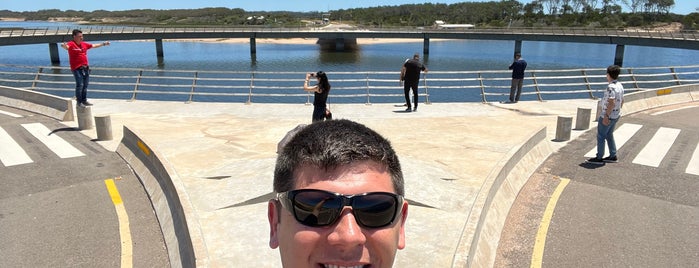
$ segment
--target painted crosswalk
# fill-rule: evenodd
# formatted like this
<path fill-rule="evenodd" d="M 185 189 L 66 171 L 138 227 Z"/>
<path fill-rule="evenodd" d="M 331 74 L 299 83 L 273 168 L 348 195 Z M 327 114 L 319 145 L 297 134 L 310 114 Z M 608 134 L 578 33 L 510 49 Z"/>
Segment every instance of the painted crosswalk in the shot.
<path fill-rule="evenodd" d="M 24 164 L 33 162 L 31 159 L 18 143 L 16 143 L 10 135 L 0 126 L 0 162 L 5 166 L 11 166 Z"/>
<path fill-rule="evenodd" d="M 643 148 L 634 156 L 630 163 L 652 167 L 659 167 L 665 158 L 667 158 L 671 148 L 675 143 L 683 130 L 673 128 L 663 127 L 659 127 L 650 139 L 644 142 Z M 617 150 L 620 150 L 629 140 L 633 139 L 638 132 L 643 126 L 638 124 L 626 123 L 617 128 L 614 132 L 615 140 L 617 144 Z M 693 152 L 684 172 L 688 174 L 699 175 L 699 141 L 697 141 L 696 147 L 693 147 Z M 593 148 L 585 154 L 586 158 L 596 157 L 597 147 L 593 145 Z"/>
<path fill-rule="evenodd" d="M 635 135 L 637 131 L 641 129 L 642 125 L 635 124 L 629 123 L 625 123 L 618 127 L 613 133 L 616 142 L 617 150 L 621 149 L 625 143 L 631 139 Z M 596 157 L 597 152 L 596 147 L 585 154 L 586 158 Z"/>
<path fill-rule="evenodd" d="M 30 134 L 39 141 L 59 158 L 70 158 L 84 156 L 85 154 L 68 142 L 50 130 L 50 129 L 41 123 L 29 123 L 20 125 Z M 35 162 L 29 155 L 29 153 L 23 149 L 23 145 L 26 146 L 28 142 L 13 136 L 5 129 L 0 126 L 0 163 L 6 167 L 32 163 Z"/>
<path fill-rule="evenodd" d="M 658 167 L 679 134 L 681 130 L 676 129 L 661 127 L 633 160 L 632 163 L 655 167 Z"/>

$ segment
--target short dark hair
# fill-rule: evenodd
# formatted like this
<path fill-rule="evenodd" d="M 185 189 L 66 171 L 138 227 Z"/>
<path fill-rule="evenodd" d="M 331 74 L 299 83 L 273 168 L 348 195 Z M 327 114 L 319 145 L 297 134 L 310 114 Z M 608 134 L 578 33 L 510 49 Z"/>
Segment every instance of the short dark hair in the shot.
<path fill-rule="evenodd" d="M 72 32 L 72 36 L 76 36 L 77 34 L 82 33 L 82 31 L 78 29 L 74 29 Z"/>
<path fill-rule="evenodd" d="M 606 73 L 609 74 L 610 77 L 615 80 L 619 77 L 621 70 L 620 66 L 616 65 L 610 65 L 607 69 Z"/>
<path fill-rule="evenodd" d="M 384 165 L 389 171 L 394 189 L 398 195 L 404 195 L 404 181 L 399 160 L 389 141 L 373 130 L 361 124 L 345 119 L 340 120 L 318 121 L 304 127 L 291 138 L 288 143 L 284 145 L 278 155 L 274 172 L 274 180 L 273 185 L 274 191 L 278 193 L 294 190 L 295 184 L 294 171 L 304 165 L 308 165 L 327 170 L 359 161 L 370 160 Z"/>

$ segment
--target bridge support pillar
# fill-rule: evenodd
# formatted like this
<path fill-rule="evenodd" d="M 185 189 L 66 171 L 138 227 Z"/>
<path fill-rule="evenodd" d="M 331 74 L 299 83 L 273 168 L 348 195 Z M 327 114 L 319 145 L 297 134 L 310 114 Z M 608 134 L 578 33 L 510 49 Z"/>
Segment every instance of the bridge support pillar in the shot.
<path fill-rule="evenodd" d="M 345 49 L 345 39 L 343 38 L 336 38 L 335 41 L 335 51 L 339 52 L 343 52 Z"/>
<path fill-rule="evenodd" d="M 429 38 L 424 38 L 423 43 L 423 55 L 428 55 L 429 53 Z"/>
<path fill-rule="evenodd" d="M 614 64 L 619 66 L 623 66 L 624 48 L 626 47 L 623 45 L 617 44 L 616 49 L 615 55 Z"/>
<path fill-rule="evenodd" d="M 49 48 L 51 63 L 54 64 L 58 64 L 60 63 L 60 59 L 58 49 L 58 47 L 57 43 L 49 43 Z"/>
<path fill-rule="evenodd" d="M 256 53 L 256 39 L 253 37 L 251 37 L 250 40 L 250 51 L 251 55 L 255 55 Z"/>
<path fill-rule="evenodd" d="M 515 40 L 515 44 L 514 51 L 513 55 L 517 53 L 521 53 L 522 41 L 523 40 Z"/>
<path fill-rule="evenodd" d="M 159 59 L 161 59 L 164 57 L 163 46 L 162 39 L 155 39 L 156 49 L 156 54 Z"/>

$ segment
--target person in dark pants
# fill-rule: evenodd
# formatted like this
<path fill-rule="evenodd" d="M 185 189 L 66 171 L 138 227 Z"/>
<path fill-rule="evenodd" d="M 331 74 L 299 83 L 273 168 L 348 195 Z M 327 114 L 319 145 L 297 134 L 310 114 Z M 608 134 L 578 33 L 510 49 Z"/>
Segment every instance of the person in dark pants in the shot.
<path fill-rule="evenodd" d="M 314 92 L 314 109 L 312 117 L 312 122 L 323 121 L 326 117 L 326 111 L 330 111 L 327 108 L 327 98 L 331 87 L 326 74 L 322 71 L 318 71 L 317 73 L 307 73 L 306 76 L 303 88 L 306 91 Z M 312 86 L 309 86 L 309 82 L 310 78 L 316 78 L 318 83 Z"/>
<path fill-rule="evenodd" d="M 509 100 L 510 103 L 515 103 L 519 101 L 522 90 L 524 77 L 524 73 L 527 66 L 527 62 L 521 58 L 521 53 L 517 52 L 514 57 L 514 61 L 512 63 L 509 67 L 510 70 L 512 70 L 512 79 Z"/>
<path fill-rule="evenodd" d="M 87 42 L 83 42 L 83 32 L 75 28 L 72 32 L 73 41 L 69 42 L 64 42 L 61 46 L 68 51 L 70 66 L 76 82 L 76 86 L 75 95 L 78 107 L 92 106 L 92 104 L 87 101 L 87 89 L 89 82 L 89 76 L 90 72 L 87 55 L 87 50 L 110 45 L 109 41 L 94 45 Z"/>
<path fill-rule="evenodd" d="M 407 108 L 406 111 L 407 112 L 417 111 L 418 103 L 418 87 L 420 75 L 420 71 L 428 72 L 428 70 L 419 60 L 419 54 L 415 53 L 412 59 L 407 60 L 403 65 L 401 72 L 400 80 L 404 87 L 404 94 Z M 415 108 L 411 109 L 410 92 L 411 88 L 413 91 L 413 95 L 414 107 Z"/>

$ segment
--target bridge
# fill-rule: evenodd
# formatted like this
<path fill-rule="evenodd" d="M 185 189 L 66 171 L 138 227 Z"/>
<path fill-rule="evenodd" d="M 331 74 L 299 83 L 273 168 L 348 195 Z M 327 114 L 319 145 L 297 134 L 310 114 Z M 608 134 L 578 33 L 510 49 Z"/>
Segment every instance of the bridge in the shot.
<path fill-rule="evenodd" d="M 230 38 L 249 39 L 251 56 L 256 54 L 256 39 L 316 38 L 338 50 L 344 50 L 348 44 L 356 43 L 356 39 L 367 38 L 398 38 L 423 40 L 423 54 L 429 54 L 429 39 L 511 40 L 515 42 L 514 52 L 521 52 L 522 41 L 542 41 L 609 44 L 616 45 L 614 64 L 623 66 L 624 47 L 628 45 L 662 47 L 699 50 L 699 31 L 669 31 L 584 28 L 482 28 L 460 29 L 396 28 L 383 28 L 369 29 L 333 25 L 320 28 L 238 28 L 234 27 L 168 28 L 116 26 L 93 26 L 79 27 L 84 32 L 86 41 L 103 40 L 155 40 L 157 57 L 161 60 L 164 56 L 162 40 L 173 39 L 211 39 Z M 72 27 L 0 29 L 0 46 L 34 44 L 48 44 L 52 63 L 56 64 L 60 62 L 57 44 L 71 40 Z"/>

